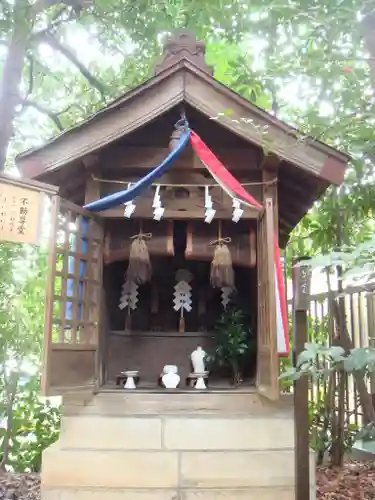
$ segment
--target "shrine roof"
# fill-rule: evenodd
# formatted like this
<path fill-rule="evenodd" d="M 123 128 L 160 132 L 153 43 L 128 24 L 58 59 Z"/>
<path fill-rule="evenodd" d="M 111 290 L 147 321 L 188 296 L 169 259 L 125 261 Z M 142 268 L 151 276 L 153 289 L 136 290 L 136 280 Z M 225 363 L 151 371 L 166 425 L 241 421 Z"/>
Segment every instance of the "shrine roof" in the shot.
<path fill-rule="evenodd" d="M 24 176 L 38 179 L 45 172 L 55 170 L 98 150 L 140 128 L 177 105 L 186 103 L 202 113 L 210 120 L 218 117 L 221 125 L 234 134 L 261 148 L 267 144 L 267 149 L 283 160 L 312 174 L 317 177 L 334 184 L 340 184 L 343 180 L 349 157 L 333 148 L 312 138 L 306 137 L 301 138 L 301 133 L 244 98 L 213 78 L 211 69 L 206 63 L 204 56 L 204 44 L 188 33 L 182 32 L 177 36 L 168 40 L 164 48 L 164 56 L 162 62 L 156 67 L 154 76 L 116 100 L 84 121 L 52 138 L 42 146 L 23 152 L 17 157 L 16 162 Z M 225 113 L 230 108 L 231 113 Z"/>
<path fill-rule="evenodd" d="M 40 147 L 28 150 L 17 157 L 16 162 L 23 176 L 63 187 L 68 191 L 72 190 L 84 192 L 88 171 L 95 171 L 99 161 L 101 170 L 106 171 L 111 168 L 112 154 L 120 144 L 122 156 L 130 148 L 167 147 L 174 124 L 182 107 L 191 126 L 207 143 L 215 154 L 215 149 L 225 145 L 231 152 L 239 148 L 243 150 L 250 169 L 260 169 L 276 160 L 278 195 L 280 241 L 286 242 L 291 230 L 331 184 L 339 185 L 343 182 L 348 162 L 349 156 L 313 138 L 302 136 L 300 132 L 242 97 L 215 79 L 212 69 L 206 64 L 204 43 L 196 41 L 194 36 L 184 32 L 166 42 L 162 61 L 156 68 L 152 77 L 76 126 L 52 138 Z M 260 159 L 257 163 L 252 152 L 256 151 Z"/>

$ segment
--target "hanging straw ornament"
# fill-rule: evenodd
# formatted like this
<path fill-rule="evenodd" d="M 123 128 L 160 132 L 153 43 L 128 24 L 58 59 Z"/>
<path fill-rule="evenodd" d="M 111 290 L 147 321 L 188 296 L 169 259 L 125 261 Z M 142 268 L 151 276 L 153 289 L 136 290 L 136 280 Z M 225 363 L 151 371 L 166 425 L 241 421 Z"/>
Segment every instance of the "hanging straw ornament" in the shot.
<path fill-rule="evenodd" d="M 213 256 L 213 259 L 211 265 L 210 281 L 213 288 L 234 287 L 234 273 L 231 254 L 227 244 L 231 242 L 231 238 L 222 238 L 221 221 L 219 221 L 219 230 L 218 239 L 210 242 L 210 245 L 216 245 Z"/>
<path fill-rule="evenodd" d="M 149 282 L 151 278 L 151 264 L 149 252 L 145 240 L 150 239 L 153 235 L 150 233 L 143 233 L 140 229 L 140 233 L 131 237 L 132 241 L 130 249 L 129 261 L 126 277 L 126 279 L 139 285 Z"/>

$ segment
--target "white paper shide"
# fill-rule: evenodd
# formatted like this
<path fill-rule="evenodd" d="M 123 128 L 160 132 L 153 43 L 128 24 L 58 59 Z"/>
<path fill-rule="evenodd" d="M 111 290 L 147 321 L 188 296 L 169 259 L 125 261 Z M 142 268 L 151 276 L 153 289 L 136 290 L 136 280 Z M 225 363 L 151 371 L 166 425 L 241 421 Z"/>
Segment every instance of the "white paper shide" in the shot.
<path fill-rule="evenodd" d="M 125 281 L 124 285 L 122 286 L 122 290 L 120 300 L 119 308 L 122 310 L 126 308 L 130 310 L 135 310 L 137 306 L 138 298 L 138 285 L 131 281 Z"/>

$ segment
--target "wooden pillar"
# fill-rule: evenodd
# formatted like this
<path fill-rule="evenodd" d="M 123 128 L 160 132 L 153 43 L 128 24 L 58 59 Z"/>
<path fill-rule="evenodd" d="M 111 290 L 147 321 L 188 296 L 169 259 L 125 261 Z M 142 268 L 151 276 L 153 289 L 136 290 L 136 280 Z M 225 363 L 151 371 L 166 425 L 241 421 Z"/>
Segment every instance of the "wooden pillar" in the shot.
<path fill-rule="evenodd" d="M 106 309 L 106 297 L 103 288 L 100 294 L 100 299 L 98 319 L 99 326 L 97 342 L 96 358 L 95 361 L 96 366 L 95 371 L 97 377 L 94 392 L 97 393 L 104 382 L 105 367 L 105 359 L 107 335 L 108 329 L 105 321 Z M 85 189 L 85 204 L 95 201 L 100 200 L 100 183 L 94 179 L 89 168 L 96 162 L 96 158 L 90 157 L 90 162 L 84 165 L 87 167 Z M 101 270 L 101 274 L 103 273 L 102 266 L 100 266 Z M 102 275 L 98 279 L 103 280 Z"/>
<path fill-rule="evenodd" d="M 262 182 L 266 184 L 262 184 L 262 202 L 264 205 L 266 198 L 272 198 L 273 203 L 274 217 L 274 228 L 277 235 L 279 230 L 279 220 L 278 197 L 278 186 L 277 182 L 278 176 L 278 168 L 280 164 L 280 159 L 273 155 L 268 155 L 265 159 L 262 165 Z"/>
<path fill-rule="evenodd" d="M 308 377 L 302 377 L 294 382 L 294 415 L 295 437 L 295 500 L 310 500 L 310 462 L 309 439 L 308 395 Z M 294 351 L 293 355 L 295 364 L 300 353 L 304 350 L 304 346 L 308 339 L 308 323 L 307 312 L 309 307 L 311 272 L 308 266 L 301 267 L 293 267 L 293 294 L 294 336 Z"/>
<path fill-rule="evenodd" d="M 274 231 L 279 241 L 279 218 L 278 195 L 278 168 L 280 163 L 280 159 L 274 155 L 270 154 L 264 158 L 262 165 L 262 186 L 262 204 L 265 205 L 266 199 L 271 197 L 273 205 L 273 225 Z M 281 363 L 279 363 L 279 371 L 280 373 Z"/>

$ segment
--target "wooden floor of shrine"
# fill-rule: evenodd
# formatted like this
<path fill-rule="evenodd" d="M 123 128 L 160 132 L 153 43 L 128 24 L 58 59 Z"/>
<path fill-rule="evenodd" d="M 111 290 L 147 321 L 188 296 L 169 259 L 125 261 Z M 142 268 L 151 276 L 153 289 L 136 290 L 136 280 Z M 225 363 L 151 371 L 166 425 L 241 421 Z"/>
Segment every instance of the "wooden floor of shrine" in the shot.
<path fill-rule="evenodd" d="M 227 379 L 220 380 L 208 381 L 207 389 L 202 390 L 198 390 L 183 383 L 177 389 L 167 389 L 160 387 L 157 383 L 143 382 L 139 382 L 136 389 L 130 392 L 166 393 L 180 393 L 203 392 L 244 392 L 244 393 L 256 391 L 255 380 L 247 380 L 236 386 L 232 385 Z M 110 382 L 100 387 L 100 392 L 110 392 L 125 391 L 123 385 L 118 385 L 114 382 Z"/>

